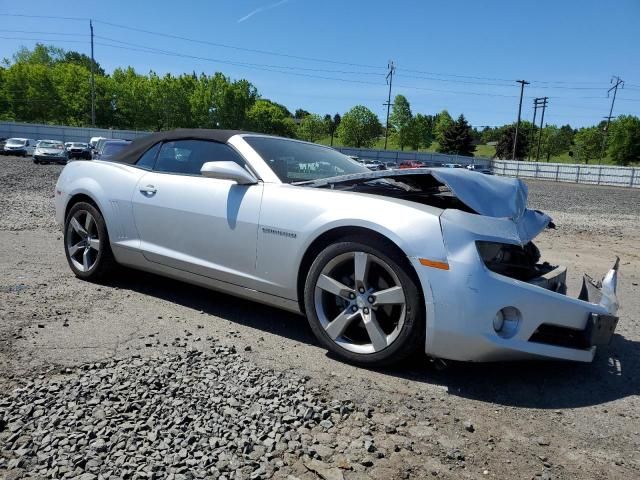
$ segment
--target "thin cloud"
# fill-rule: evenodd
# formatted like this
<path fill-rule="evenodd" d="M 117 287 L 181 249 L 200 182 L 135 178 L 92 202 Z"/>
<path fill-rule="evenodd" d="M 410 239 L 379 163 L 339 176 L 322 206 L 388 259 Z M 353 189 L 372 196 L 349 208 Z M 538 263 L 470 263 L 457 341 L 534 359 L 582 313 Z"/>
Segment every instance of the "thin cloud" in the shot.
<path fill-rule="evenodd" d="M 237 23 L 243 22 L 257 14 L 277 7 L 287 3 L 291 0 L 280 0 L 278 2 L 258 8 L 252 11 L 246 15 L 238 19 Z"/>

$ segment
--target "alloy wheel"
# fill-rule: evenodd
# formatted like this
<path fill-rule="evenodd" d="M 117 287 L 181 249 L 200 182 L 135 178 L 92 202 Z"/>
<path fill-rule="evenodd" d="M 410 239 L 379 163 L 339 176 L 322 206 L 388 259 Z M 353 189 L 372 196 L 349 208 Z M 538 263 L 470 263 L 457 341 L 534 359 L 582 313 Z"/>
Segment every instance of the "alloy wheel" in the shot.
<path fill-rule="evenodd" d="M 331 340 L 344 349 L 359 354 L 369 354 L 378 352 L 388 347 L 395 341 L 402 330 L 406 314 L 406 302 L 404 290 L 398 277 L 390 265 L 380 258 L 369 253 L 357 251 L 338 255 L 325 265 L 316 282 L 314 297 L 316 313 L 322 327 Z"/>
<path fill-rule="evenodd" d="M 101 241 L 96 221 L 92 215 L 87 210 L 77 210 L 68 223 L 66 239 L 66 247 L 71 261 L 76 269 L 82 272 L 87 272 L 91 270 L 97 262 L 101 246 Z"/>

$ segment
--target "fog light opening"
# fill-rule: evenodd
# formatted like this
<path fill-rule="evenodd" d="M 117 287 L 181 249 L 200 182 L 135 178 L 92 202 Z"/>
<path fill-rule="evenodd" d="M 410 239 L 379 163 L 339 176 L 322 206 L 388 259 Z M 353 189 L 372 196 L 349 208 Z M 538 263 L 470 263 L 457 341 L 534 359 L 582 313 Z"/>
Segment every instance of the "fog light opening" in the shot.
<path fill-rule="evenodd" d="M 517 308 L 513 307 L 505 307 L 497 312 L 493 320 L 493 328 L 496 333 L 503 338 L 511 338 L 516 334 L 520 326 L 521 314 Z"/>

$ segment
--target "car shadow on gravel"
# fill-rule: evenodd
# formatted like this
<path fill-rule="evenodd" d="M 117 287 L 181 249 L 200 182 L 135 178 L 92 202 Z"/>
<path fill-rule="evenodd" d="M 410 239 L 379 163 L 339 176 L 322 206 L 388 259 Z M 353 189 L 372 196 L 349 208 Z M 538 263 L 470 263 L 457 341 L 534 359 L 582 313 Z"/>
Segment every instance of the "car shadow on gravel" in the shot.
<path fill-rule="evenodd" d="M 597 405 L 627 397 L 640 395 L 640 343 L 616 334 L 608 347 L 599 351 L 592 363 L 579 363 L 550 361 L 530 362 L 474 363 L 450 362 L 445 369 L 437 369 L 424 366 L 402 366 L 384 373 L 412 381 L 436 384 L 447 387 L 449 394 L 485 402 L 509 406 L 544 409 L 564 409 Z"/>
<path fill-rule="evenodd" d="M 418 354 L 391 368 L 377 369 L 377 373 L 417 382 L 445 386 L 452 395 L 501 405 L 545 409 L 560 409 L 595 405 L 640 394 L 640 343 L 616 334 L 608 348 L 601 350 L 591 364 L 564 362 L 525 362 L 479 363 L 447 362 L 446 368 L 437 368 L 440 364 Z M 158 298 L 242 325 L 307 344 L 318 344 L 307 322 L 303 317 L 281 310 L 156 275 L 134 270 L 127 270 L 127 274 L 105 283 L 110 286 L 133 291 Z"/>
<path fill-rule="evenodd" d="M 133 291 L 165 300 L 209 315 L 213 315 L 232 322 L 308 344 L 315 344 L 315 338 L 304 317 L 279 309 L 179 281 L 136 270 L 126 269 L 126 274 L 104 281 L 104 285 Z"/>

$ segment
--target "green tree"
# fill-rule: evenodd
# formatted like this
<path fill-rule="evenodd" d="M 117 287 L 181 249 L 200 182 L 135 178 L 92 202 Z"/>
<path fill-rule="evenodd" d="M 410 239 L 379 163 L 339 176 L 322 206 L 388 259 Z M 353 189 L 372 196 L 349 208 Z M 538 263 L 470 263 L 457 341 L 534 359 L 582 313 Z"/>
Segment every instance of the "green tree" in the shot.
<path fill-rule="evenodd" d="M 323 118 L 324 128 L 326 132 L 330 135 L 330 145 L 333 146 L 333 141 L 336 130 L 336 126 L 330 114 L 326 114 Z"/>
<path fill-rule="evenodd" d="M 515 134 L 515 125 L 507 125 L 499 128 L 500 135 L 497 140 L 495 157 L 501 159 L 512 159 L 513 153 L 513 145 Z M 529 135 L 527 133 L 528 129 L 526 125 L 521 124 L 518 134 L 517 148 L 515 158 L 517 160 L 522 160 L 526 159 L 529 151 L 530 141 Z"/>
<path fill-rule="evenodd" d="M 344 114 L 338 127 L 338 135 L 343 145 L 355 147 L 359 148 L 364 147 L 371 147 L 382 131 L 382 126 L 377 116 L 369 109 L 361 105 L 357 105 Z"/>
<path fill-rule="evenodd" d="M 287 109 L 278 104 L 265 99 L 258 99 L 249 110 L 247 114 L 247 120 L 248 128 L 257 132 L 272 134 L 295 138 L 296 126 Z"/>
<path fill-rule="evenodd" d="M 443 111 L 436 115 L 435 123 L 434 128 L 435 139 L 439 144 L 443 140 L 444 132 L 449 129 L 454 122 L 447 110 L 443 110 Z"/>
<path fill-rule="evenodd" d="M 408 143 L 408 138 L 411 133 L 410 131 L 413 127 L 415 131 L 415 125 L 411 125 L 413 117 L 408 100 L 402 95 L 397 95 L 394 100 L 391 114 L 389 118 L 390 123 L 394 130 L 397 141 L 402 151 Z"/>
<path fill-rule="evenodd" d="M 315 142 L 327 134 L 327 127 L 323 118 L 316 114 L 308 114 L 302 119 L 298 128 L 298 137 L 306 141 Z"/>
<path fill-rule="evenodd" d="M 300 120 L 301 120 L 307 116 L 311 113 L 301 108 L 297 108 L 294 114 L 294 118 Z"/>
<path fill-rule="evenodd" d="M 475 149 L 471 128 L 463 115 L 461 114 L 456 121 L 451 124 L 442 134 L 439 144 L 438 151 L 442 153 L 454 154 L 468 156 L 472 156 Z"/>
<path fill-rule="evenodd" d="M 607 141 L 608 145 L 608 152 L 613 162 L 619 165 L 626 166 L 633 162 L 640 162 L 640 120 L 638 117 L 629 115 L 620 115 L 611 125 Z"/>
<path fill-rule="evenodd" d="M 574 139 L 577 161 L 587 163 L 600 157 L 603 139 L 604 138 L 602 128 L 595 126 L 580 129 L 575 135 Z"/>

